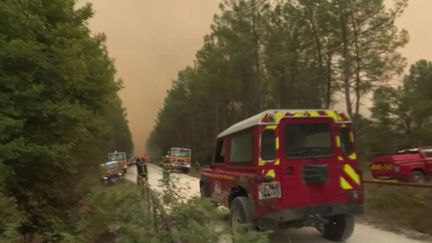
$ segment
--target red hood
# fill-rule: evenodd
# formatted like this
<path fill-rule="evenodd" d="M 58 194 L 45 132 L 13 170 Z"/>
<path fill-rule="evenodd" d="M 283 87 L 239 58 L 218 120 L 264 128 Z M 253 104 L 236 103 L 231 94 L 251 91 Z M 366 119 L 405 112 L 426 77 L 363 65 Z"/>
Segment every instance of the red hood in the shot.
<path fill-rule="evenodd" d="M 398 163 L 407 161 L 420 160 L 421 158 L 419 154 L 395 154 L 393 155 L 377 156 L 372 159 L 372 163 L 376 164 L 381 163 Z"/>

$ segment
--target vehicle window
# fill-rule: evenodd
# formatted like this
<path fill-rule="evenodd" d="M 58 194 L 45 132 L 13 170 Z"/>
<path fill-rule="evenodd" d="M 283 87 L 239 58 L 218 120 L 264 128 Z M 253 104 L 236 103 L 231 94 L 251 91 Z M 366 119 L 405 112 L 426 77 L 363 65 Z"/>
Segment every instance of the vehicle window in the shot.
<path fill-rule="evenodd" d="M 252 158 L 252 134 L 251 132 L 247 132 L 233 137 L 231 140 L 230 153 L 230 161 L 236 163 L 244 163 L 251 162 Z"/>
<path fill-rule="evenodd" d="M 275 158 L 276 154 L 276 144 L 275 139 L 276 137 L 275 130 L 270 129 L 266 129 L 262 132 L 261 137 L 261 159 L 266 160 L 272 160 Z"/>
<path fill-rule="evenodd" d="M 188 149 L 174 148 L 176 149 L 172 149 L 172 155 L 178 157 L 190 157 L 191 151 Z"/>
<path fill-rule="evenodd" d="M 333 151 L 332 147 L 331 136 L 331 128 L 330 124 L 324 123 L 291 123 L 285 125 L 284 130 L 284 135 L 285 147 L 284 149 L 286 158 L 294 158 L 322 156 L 327 156 L 331 155 Z"/>
<path fill-rule="evenodd" d="M 341 143 L 341 153 L 345 155 L 349 155 L 353 153 L 354 151 L 353 142 L 351 137 L 351 133 L 350 129 L 346 128 L 340 128 L 339 133 L 339 135 Z"/>
<path fill-rule="evenodd" d="M 112 161 L 123 160 L 127 159 L 125 158 L 125 154 L 121 153 L 111 153 L 110 155 L 109 153 L 108 160 Z"/>
<path fill-rule="evenodd" d="M 224 147 L 224 142 L 225 141 L 222 140 L 218 141 L 216 150 L 215 159 L 214 161 L 217 163 L 224 163 L 224 154 L 225 156 Z"/>
<path fill-rule="evenodd" d="M 424 150 L 424 152 L 425 156 L 429 158 L 432 157 L 432 149 L 427 149 L 429 150 Z"/>

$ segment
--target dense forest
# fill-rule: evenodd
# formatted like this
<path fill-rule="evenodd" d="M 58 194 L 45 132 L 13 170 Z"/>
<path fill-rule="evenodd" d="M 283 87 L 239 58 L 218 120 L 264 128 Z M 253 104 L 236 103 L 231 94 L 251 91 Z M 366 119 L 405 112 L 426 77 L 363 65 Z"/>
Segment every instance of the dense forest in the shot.
<path fill-rule="evenodd" d="M 395 0 L 391 6 L 385 5 L 383 0 L 292 0 L 288 1 L 250 0 L 225 0 L 220 5 L 220 13 L 215 16 L 210 33 L 204 39 L 204 44 L 197 53 L 194 64 L 180 71 L 165 99 L 164 106 L 160 111 L 147 145 L 148 149 L 156 159 L 173 145 L 193 148 L 195 160 L 202 164 L 206 163 L 216 135 L 234 123 L 268 108 L 298 109 L 303 108 L 332 108 L 337 104 L 344 104 L 345 109 L 353 119 L 360 142 L 360 150 L 364 154 L 388 151 L 398 146 L 414 144 L 412 129 L 427 128 L 429 113 L 425 112 L 421 124 L 412 122 L 401 131 L 399 127 L 407 121 L 401 121 L 399 116 L 420 116 L 421 111 L 405 111 L 406 103 L 400 104 L 386 98 L 387 95 L 396 99 L 396 95 L 419 96 L 426 100 L 415 105 L 420 107 L 428 102 L 426 96 L 416 93 L 422 89 L 413 86 L 413 82 L 422 83 L 423 77 L 413 77 L 422 69 L 428 69 L 428 65 L 421 62 L 412 68 L 412 72 L 405 80 L 404 87 L 390 88 L 404 72 L 407 60 L 398 52 L 408 41 L 408 32 L 396 27 L 395 22 L 407 6 L 407 0 Z M 372 117 L 366 119 L 360 112 L 370 93 L 374 93 Z M 389 144 L 387 135 L 394 136 L 404 133 Z M 374 139 L 375 129 L 380 133 L 379 139 Z M 422 140 L 423 145 L 428 140 Z"/>
<path fill-rule="evenodd" d="M 15 242 L 23 238 L 29 242 L 52 242 L 69 235 L 76 234 L 78 218 L 78 206 L 89 187 L 98 180 L 98 166 L 105 158 L 107 152 L 116 149 L 131 153 L 133 148 L 125 110 L 117 93 L 121 87 L 121 82 L 115 78 L 115 69 L 104 45 L 105 39 L 103 35 L 92 36 L 86 22 L 93 14 L 90 6 L 77 7 L 75 0 L 52 1 L 38 0 L 1 0 L 0 5 L 0 212 L 0 242 Z"/>

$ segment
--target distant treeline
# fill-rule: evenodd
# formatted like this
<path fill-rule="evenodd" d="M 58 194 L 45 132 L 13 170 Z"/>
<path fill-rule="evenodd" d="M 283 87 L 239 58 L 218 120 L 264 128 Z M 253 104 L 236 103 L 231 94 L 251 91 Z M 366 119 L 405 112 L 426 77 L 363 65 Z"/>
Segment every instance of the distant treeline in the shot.
<path fill-rule="evenodd" d="M 104 45 L 105 37 L 101 35 L 92 36 L 86 23 L 93 14 L 90 6 L 78 7 L 75 0 L 52 1 L 38 0 L 1 0 L 0 6 L 0 242 L 16 242 L 23 237 L 29 242 L 53 242 L 67 235 L 75 234 L 79 220 L 78 207 L 90 184 L 98 179 L 98 166 L 105 158 L 106 153 L 115 149 L 131 153 L 133 147 L 125 111 L 117 94 L 121 86 L 121 82 L 115 79 L 115 69 Z"/>
<path fill-rule="evenodd" d="M 384 0 L 293 0 L 289 1 L 251 0 L 225 0 L 220 5 L 220 13 L 214 17 L 211 33 L 205 36 L 202 48 L 197 52 L 194 64 L 181 71 L 169 91 L 147 144 L 148 150 L 155 158 L 161 155 L 171 146 L 189 147 L 193 149 L 194 159 L 202 164 L 206 163 L 216 135 L 223 130 L 234 123 L 268 108 L 331 108 L 335 103 L 336 97 L 344 103 L 347 111 L 353 119 L 360 138 L 362 126 L 368 122 L 361 117 L 360 108 L 367 94 L 386 85 L 394 76 L 402 73 L 407 63 L 398 50 L 408 42 L 408 34 L 394 25 L 395 21 L 403 12 L 407 5 L 407 0 L 395 0 L 390 8 L 384 7 Z M 377 93 L 375 101 L 381 100 Z M 375 116 L 374 122 L 378 122 L 379 118 Z M 402 131 L 392 130 L 398 134 Z"/>

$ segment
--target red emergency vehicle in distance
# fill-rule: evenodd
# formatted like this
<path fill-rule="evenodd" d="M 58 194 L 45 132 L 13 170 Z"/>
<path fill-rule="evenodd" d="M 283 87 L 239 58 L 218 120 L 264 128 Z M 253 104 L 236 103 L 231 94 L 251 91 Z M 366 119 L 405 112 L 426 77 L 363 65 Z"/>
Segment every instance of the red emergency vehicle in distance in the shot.
<path fill-rule="evenodd" d="M 245 224 L 250 230 L 256 227 L 273 229 L 308 226 L 314 226 L 329 240 L 342 241 L 350 237 L 354 228 L 354 215 L 362 212 L 363 197 L 361 175 L 358 168 L 351 123 L 345 114 L 329 110 L 268 110 L 236 124 L 219 134 L 216 140 L 214 157 L 210 167 L 203 169 L 200 181 L 201 197 L 209 197 L 216 202 L 230 208 L 230 222 L 233 229 Z"/>
<path fill-rule="evenodd" d="M 416 183 L 424 183 L 432 174 L 432 147 L 419 147 L 421 148 L 403 149 L 399 150 L 393 155 L 375 156 L 372 160 L 370 167 L 372 175 L 375 179 L 386 179 L 393 180 L 391 179 Z"/>
<path fill-rule="evenodd" d="M 191 168 L 192 154 L 192 150 L 188 148 L 187 148 L 174 147 L 170 148 L 165 157 L 160 163 L 161 167 L 163 165 L 168 166 L 176 170 L 179 170 L 185 173 L 189 173 L 189 172 Z"/>

